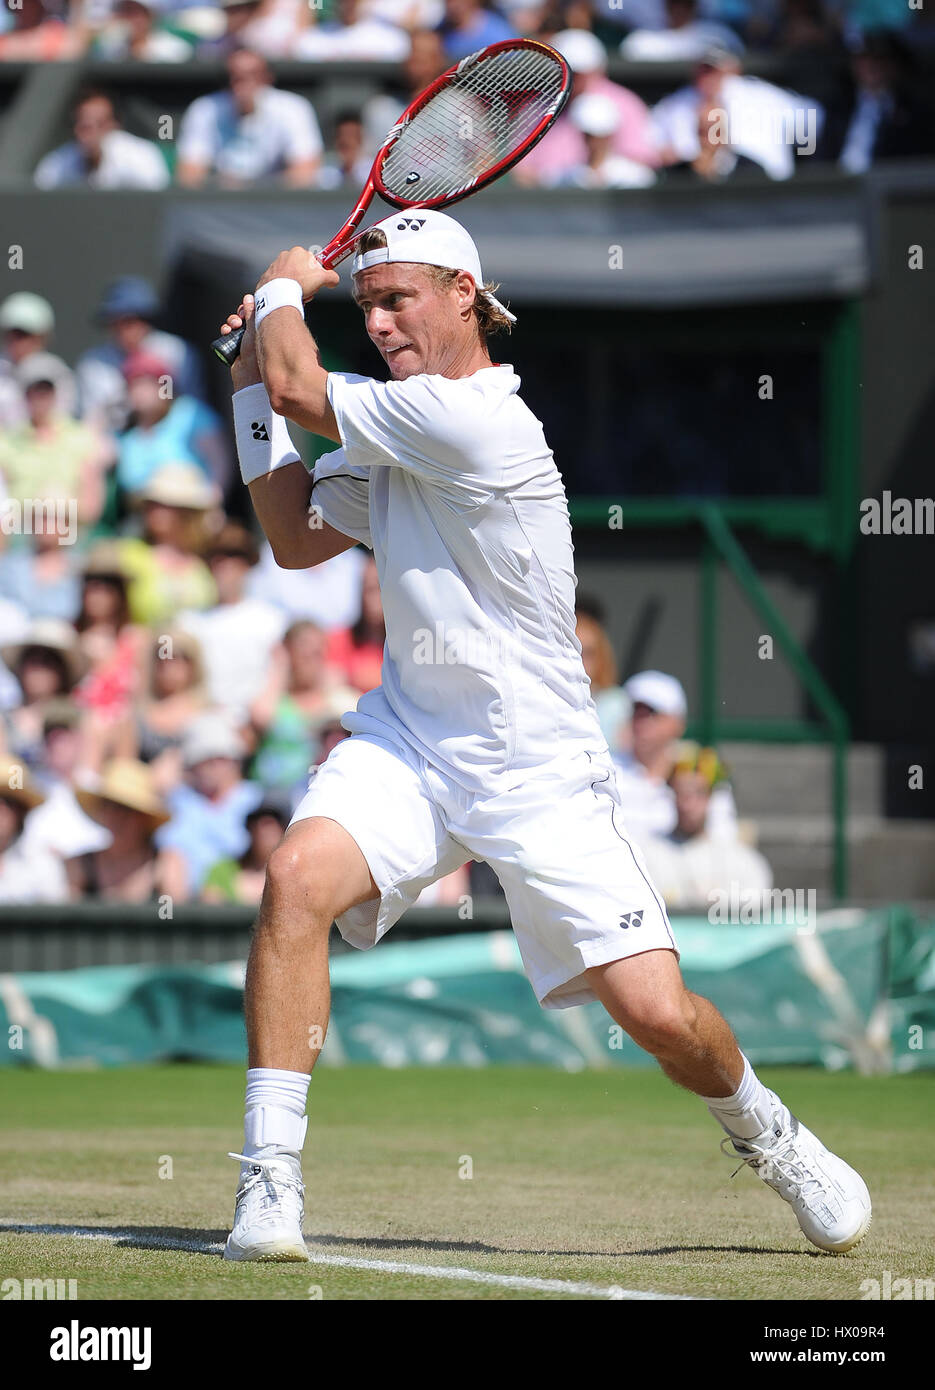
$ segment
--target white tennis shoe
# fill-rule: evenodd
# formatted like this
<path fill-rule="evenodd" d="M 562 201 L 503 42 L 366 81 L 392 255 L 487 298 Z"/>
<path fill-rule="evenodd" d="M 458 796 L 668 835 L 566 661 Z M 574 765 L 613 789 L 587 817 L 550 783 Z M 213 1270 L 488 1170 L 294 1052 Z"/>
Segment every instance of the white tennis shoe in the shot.
<path fill-rule="evenodd" d="M 302 1232 L 304 1213 L 304 1190 L 299 1155 L 292 1151 L 271 1146 L 268 1154 L 254 1157 L 233 1153 L 228 1155 L 241 1161 L 241 1180 L 237 1195 L 233 1228 L 227 1240 L 223 1257 L 228 1260 L 276 1262 L 281 1261 L 308 1261 L 309 1256 Z"/>
<path fill-rule="evenodd" d="M 773 1092 L 769 1092 L 775 1107 L 771 1126 L 755 1139 L 741 1139 L 731 1136 L 722 1141 L 722 1150 L 727 1144 L 768 1185 L 792 1206 L 802 1231 L 813 1244 L 828 1252 L 841 1253 L 855 1247 L 869 1229 L 872 1217 L 871 1200 L 866 1184 L 857 1172 L 823 1146 L 816 1136 L 797 1120 Z"/>

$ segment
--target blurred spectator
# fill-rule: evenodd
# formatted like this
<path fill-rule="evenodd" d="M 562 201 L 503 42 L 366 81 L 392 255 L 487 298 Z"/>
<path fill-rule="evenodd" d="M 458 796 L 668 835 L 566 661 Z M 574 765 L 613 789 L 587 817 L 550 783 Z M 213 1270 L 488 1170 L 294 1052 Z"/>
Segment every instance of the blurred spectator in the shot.
<path fill-rule="evenodd" d="M 402 27 L 411 35 L 417 31 L 431 29 L 440 24 L 444 16 L 444 0 L 362 0 L 361 12 L 370 18 L 379 18 Z"/>
<path fill-rule="evenodd" d="M 217 509 L 218 491 L 189 463 L 169 463 L 159 470 L 134 500 L 142 509 L 143 536 L 120 540 L 120 557 L 130 578 L 129 591 L 130 610 L 133 621 L 153 626 L 173 621 L 180 610 L 207 608 L 216 602 L 216 589 L 210 573 L 201 556 L 210 535 L 208 517 Z"/>
<path fill-rule="evenodd" d="M 73 895 L 125 902 L 149 902 L 167 892 L 168 876 L 166 859 L 157 849 L 156 832 L 169 821 L 169 811 L 154 786 L 151 769 L 132 759 L 117 758 L 109 762 L 93 786 L 79 789 L 76 796 L 84 810 L 110 834 L 111 840 L 106 847 L 69 860 L 67 869 Z"/>
<path fill-rule="evenodd" d="M 304 785 L 317 754 L 319 730 L 325 721 L 333 718 L 337 705 L 344 705 L 341 714 L 356 707 L 358 692 L 339 683 L 338 675 L 329 669 L 326 660 L 327 635 L 312 623 L 305 620 L 289 627 L 273 657 L 265 686 L 251 706 L 251 720 L 257 736 L 257 747 L 252 766 L 252 776 L 265 787 L 288 791 Z"/>
<path fill-rule="evenodd" d="M 737 55 L 722 48 L 711 48 L 696 66 L 693 83 L 664 98 L 652 110 L 653 127 L 663 165 L 688 164 L 706 177 L 728 177 L 740 157 L 760 167 L 770 178 L 781 180 L 794 175 L 797 149 L 804 154 L 815 153 L 825 112 L 819 103 L 761 80 L 741 75 Z"/>
<path fill-rule="evenodd" d="M 183 772 L 182 743 L 193 720 L 204 714 L 208 707 L 200 648 L 195 638 L 175 627 L 149 636 L 149 647 L 143 659 L 142 687 L 131 712 L 117 723 L 96 717 L 89 722 L 86 737 L 86 766 L 94 772 L 114 756 L 137 758 L 151 767 L 155 788 L 164 795 L 180 782 Z"/>
<path fill-rule="evenodd" d="M 658 155 L 652 139 L 649 111 L 640 97 L 606 77 L 607 54 L 603 46 L 594 34 L 582 29 L 569 29 L 556 34 L 551 43 L 565 57 L 573 74 L 572 101 L 550 131 L 512 173 L 520 184 L 554 184 L 569 170 L 587 165 L 589 156 L 585 136 L 571 118 L 576 103 L 584 96 L 600 95 L 611 99 L 619 113 L 620 123 L 613 134 L 613 153 L 641 165 L 652 167 L 658 163 Z"/>
<path fill-rule="evenodd" d="M 368 157 L 364 149 L 365 141 L 363 120 L 355 111 L 345 111 L 336 116 L 332 150 L 327 154 L 318 176 L 318 187 L 325 190 L 333 190 L 349 184 L 358 189 L 365 183 L 370 171 L 372 159 Z"/>
<path fill-rule="evenodd" d="M 43 802 L 43 797 L 34 785 L 27 771 L 21 764 L 7 757 L 0 757 L 0 903 L 65 902 L 69 896 L 63 863 L 38 840 L 30 840 L 23 834 L 30 813 Z"/>
<path fill-rule="evenodd" d="M 16 370 L 30 355 L 45 351 L 54 331 L 55 321 L 53 308 L 44 298 L 30 292 L 20 291 L 8 296 L 0 306 L 0 332 L 3 342 L 0 358 L 0 428 L 22 423 L 27 417 L 25 398 L 16 378 Z M 57 356 L 58 405 L 65 414 L 74 414 L 76 397 L 74 378 L 63 360 Z"/>
<path fill-rule="evenodd" d="M 318 731 L 319 742 L 314 766 L 319 766 L 324 763 L 338 744 L 350 736 L 341 721 L 347 711 L 339 707 L 341 702 L 334 700 L 332 704 L 332 712 L 326 715 Z M 294 794 L 297 804 L 306 789 L 301 786 Z"/>
<path fill-rule="evenodd" d="M 21 641 L 5 646 L 2 653 L 6 665 L 16 678 L 21 690 L 21 704 L 4 712 L 2 719 L 3 744 L 6 751 L 36 767 L 41 762 L 44 716 L 48 702 L 68 696 L 85 671 L 85 663 L 74 627 L 58 619 L 36 619 L 30 626 Z"/>
<path fill-rule="evenodd" d="M 786 52 L 810 52 L 832 51 L 840 48 L 841 40 L 840 28 L 836 20 L 828 13 L 823 0 L 783 0 L 780 10 L 768 32 L 764 46 Z"/>
<path fill-rule="evenodd" d="M 82 94 L 74 104 L 72 119 L 73 140 L 48 153 L 38 164 L 34 176 L 37 186 L 46 189 L 74 186 L 85 186 L 98 189 L 126 188 L 141 189 L 162 189 L 170 183 L 169 167 L 156 143 L 138 137 L 122 129 L 117 119 L 111 97 L 100 91 L 90 91 Z"/>
<path fill-rule="evenodd" d="M 631 677 L 622 688 L 632 703 L 632 746 L 630 751 L 616 755 L 617 782 L 621 797 L 623 823 L 642 848 L 650 835 L 667 835 L 674 829 L 676 821 L 675 797 L 669 779 L 677 757 L 679 741 L 684 733 L 687 707 L 684 689 L 673 676 L 649 669 Z M 713 795 L 710 808 L 709 831 L 721 838 L 734 838 L 736 834 L 736 810 L 730 786 L 725 781 Z"/>
<path fill-rule="evenodd" d="M 935 124 L 931 91 L 915 72 L 915 62 L 911 50 L 901 36 L 891 31 L 879 30 L 865 34 L 856 44 L 851 61 L 852 86 L 842 108 L 831 111 L 823 136 L 821 154 L 826 159 L 835 159 L 847 173 L 862 174 L 880 159 L 926 156 L 935 153 Z"/>
<path fill-rule="evenodd" d="M 9 6 L 13 21 L 13 29 L 0 35 L 0 61 L 20 62 L 25 61 L 49 62 L 77 58 L 80 47 L 77 33 L 58 17 L 52 14 L 42 0 L 18 0 L 16 7 Z"/>
<path fill-rule="evenodd" d="M 130 621 L 128 592 L 129 576 L 121 556 L 119 542 L 103 541 L 94 547 L 84 565 L 80 611 L 75 622 L 81 649 L 87 664 L 87 671 L 75 692 L 76 702 L 107 726 L 127 715 L 140 679 L 146 645 L 146 631 Z"/>
<path fill-rule="evenodd" d="M 52 500 L 68 511 L 69 525 L 92 526 L 100 517 L 104 500 L 104 472 L 113 460 L 113 444 L 102 432 L 67 415 L 60 405 L 60 390 L 69 388 L 71 376 L 63 377 L 61 360 L 50 353 L 36 352 L 24 359 L 16 368 L 16 380 L 26 400 L 27 420 L 0 437 L 0 472 L 9 496 L 22 506 Z"/>
<path fill-rule="evenodd" d="M 121 63 L 130 60 L 153 63 L 158 62 L 178 63 L 187 61 L 192 55 L 193 47 L 180 36 L 165 29 L 154 12 L 159 7 L 144 0 L 118 0 L 113 9 L 114 21 L 106 26 L 93 45 L 93 56 Z"/>
<path fill-rule="evenodd" d="M 742 52 L 743 45 L 735 33 L 726 25 L 699 19 L 697 0 L 665 0 L 666 27 L 662 29 L 635 29 L 620 44 L 620 56 L 628 61 L 639 62 L 670 62 L 699 60 L 709 47 L 717 45 L 734 52 Z"/>
<path fill-rule="evenodd" d="M 209 543 L 205 556 L 217 589 L 217 605 L 198 612 L 184 612 L 179 615 L 179 626 L 197 638 L 206 667 L 208 693 L 213 704 L 226 709 L 246 724 L 250 706 L 259 693 L 264 680 L 271 652 L 282 638 L 286 623 L 285 613 L 261 599 L 247 597 L 246 590 L 247 577 L 259 559 L 257 545 L 250 533 L 238 523 L 228 522 Z"/>
<path fill-rule="evenodd" d="M 632 708 L 630 699 L 619 685 L 616 659 L 604 624 L 602 607 L 594 600 L 580 594 L 576 599 L 576 635 L 581 646 L 582 661 L 590 682 L 591 692 L 604 736 L 611 752 L 622 752 L 627 745 Z"/>
<path fill-rule="evenodd" d="M 336 0 L 334 17 L 307 27 L 299 37 L 295 49 L 296 57 L 313 61 L 372 61 L 399 62 L 405 58 L 409 50 L 409 38 L 405 31 L 396 24 L 379 17 L 370 17 L 364 13 L 361 0 Z"/>
<path fill-rule="evenodd" d="M 43 740 L 35 775 L 37 786 L 46 799 L 28 817 L 24 833 L 26 840 L 35 840 L 60 859 L 65 860 L 107 847 L 111 842 L 110 833 L 84 811 L 76 797 L 75 782 L 83 766 L 84 740 L 81 709 L 70 699 L 53 699 L 46 704 L 42 722 Z"/>
<path fill-rule="evenodd" d="M 185 464 L 195 468 L 223 492 L 231 479 L 231 461 L 227 436 L 215 411 L 193 396 L 176 395 L 170 365 L 144 348 L 127 357 L 122 366 L 133 424 L 118 440 L 117 485 L 123 493 L 137 492 L 155 478 L 166 465 Z"/>
<path fill-rule="evenodd" d="M 225 58 L 236 48 L 245 46 L 269 57 L 288 57 L 294 55 L 296 38 L 310 19 L 310 6 L 302 0 L 218 0 L 223 13 L 224 28 L 222 33 L 199 44 L 197 50 L 198 58 Z"/>
<path fill-rule="evenodd" d="M 291 817 L 291 812 L 287 804 L 266 796 L 260 804 L 246 816 L 245 824 L 250 843 L 239 858 L 227 857 L 216 862 L 206 876 L 201 893 L 202 900 L 211 903 L 258 905 L 264 889 L 267 861 L 280 842 Z"/>
<path fill-rule="evenodd" d="M 206 875 L 219 860 L 242 855 L 250 844 L 245 825 L 246 816 L 261 803 L 263 792 L 259 786 L 242 778 L 242 765 L 246 750 L 241 733 L 224 717 L 213 712 L 191 722 L 182 748 L 188 781 L 173 789 L 168 798 L 172 819 L 158 834 L 157 841 L 169 860 L 169 890 L 176 901 L 185 901 L 198 895 Z"/>
<path fill-rule="evenodd" d="M 450 66 L 440 33 L 433 29 L 421 28 L 411 32 L 409 52 L 402 65 L 403 86 L 392 92 L 382 92 L 368 99 L 362 110 L 367 156 L 372 159 L 389 131 L 407 106 L 433 81 Z"/>
<path fill-rule="evenodd" d="M 52 517 L 42 519 L 37 511 L 34 515 L 34 526 L 28 544 L 7 550 L 0 557 L 0 597 L 16 603 L 32 618 L 50 617 L 72 623 L 80 607 L 80 583 L 78 573 L 78 559 L 74 545 L 62 544 L 61 534 Z"/>
<path fill-rule="evenodd" d="M 292 187 L 309 187 L 315 180 L 323 150 L 320 130 L 312 105 L 302 96 L 274 88 L 266 59 L 258 53 L 239 48 L 227 58 L 229 89 L 197 98 L 183 115 L 178 142 L 177 181 L 186 186 L 199 186 L 213 175 L 222 186 L 237 187 L 277 176 Z"/>
<path fill-rule="evenodd" d="M 613 146 L 621 125 L 620 111 L 613 99 L 602 93 L 584 94 L 573 103 L 570 113 L 570 121 L 585 139 L 586 158 L 581 164 L 573 166 L 564 172 L 557 181 L 557 186 L 569 186 L 586 188 L 613 188 L 646 187 L 657 181 L 654 169 L 614 152 Z"/>
<path fill-rule="evenodd" d="M 496 10 L 488 8 L 481 0 L 445 0 L 445 14 L 439 29 L 449 62 L 455 62 L 488 45 L 516 36 L 514 29 Z"/>
<path fill-rule="evenodd" d="M 204 377 L 198 353 L 181 338 L 153 328 L 159 316 L 159 302 L 153 287 L 141 277 L 130 276 L 117 279 L 107 286 L 97 311 L 97 321 L 106 329 L 109 341 L 87 350 L 78 360 L 75 373 L 82 416 L 114 431 L 124 430 L 129 422 L 130 402 L 123 366 L 132 355 L 142 352 L 165 363 L 179 397 L 204 398 Z"/>
<path fill-rule="evenodd" d="M 653 880 L 670 909 L 706 909 L 711 906 L 714 894 L 736 889 L 740 897 L 772 888 L 772 872 L 765 858 L 755 850 L 736 839 L 713 838 L 709 833 L 708 820 L 712 795 L 727 782 L 727 773 L 715 750 L 691 744 L 684 747 L 670 774 L 669 783 L 674 795 L 676 824 L 666 836 L 651 836 L 641 844 Z"/>
<path fill-rule="evenodd" d="M 264 541 L 261 546 L 259 564 L 248 577 L 247 592 L 250 597 L 262 599 L 281 610 L 289 621 L 307 619 L 326 630 L 351 626 L 360 616 L 361 579 L 366 555 L 362 548 L 355 547 L 324 563 L 304 571 L 286 571 L 277 566 L 268 543 Z"/>
<path fill-rule="evenodd" d="M 326 646 L 326 663 L 340 673 L 349 686 L 362 694 L 381 683 L 383 654 L 386 637 L 382 600 L 376 563 L 372 556 L 368 556 L 362 576 L 360 617 L 351 629 L 338 629 L 331 632 Z"/>

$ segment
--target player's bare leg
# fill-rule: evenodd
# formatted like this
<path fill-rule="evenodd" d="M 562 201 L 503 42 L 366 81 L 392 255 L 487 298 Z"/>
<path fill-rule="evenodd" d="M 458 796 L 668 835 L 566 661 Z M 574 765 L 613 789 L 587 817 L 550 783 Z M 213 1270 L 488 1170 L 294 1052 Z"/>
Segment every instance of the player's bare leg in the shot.
<path fill-rule="evenodd" d="M 363 854 L 349 833 L 335 821 L 316 816 L 292 825 L 269 860 L 265 886 L 247 967 L 245 997 L 249 1067 L 311 1072 L 324 1040 L 330 1014 L 330 986 L 328 964 L 328 940 L 333 920 L 350 907 L 380 895 Z"/>
<path fill-rule="evenodd" d="M 330 1014 L 328 939 L 332 922 L 350 907 L 379 895 L 363 854 L 349 833 L 334 821 L 315 816 L 292 825 L 269 861 L 264 892 L 247 968 L 245 1003 L 249 1050 L 244 1147 L 240 1154 L 241 1174 L 233 1229 L 225 1247 L 226 1259 L 275 1261 L 308 1259 L 301 1228 L 304 1213 L 300 1155 L 306 1131 L 305 1109 L 309 1078 L 324 1041 Z"/>
<path fill-rule="evenodd" d="M 673 951 L 654 950 L 589 969 L 587 975 L 595 994 L 612 1017 L 637 1044 L 654 1056 L 672 1081 L 700 1096 L 725 1130 L 736 1153 L 793 1207 L 805 1236 L 822 1249 L 839 1252 L 852 1248 L 865 1235 L 871 1220 L 871 1199 L 861 1176 L 831 1152 L 787 1110 L 776 1094 L 764 1087 L 740 1050 L 727 1022 L 711 1002 L 686 989 Z"/>

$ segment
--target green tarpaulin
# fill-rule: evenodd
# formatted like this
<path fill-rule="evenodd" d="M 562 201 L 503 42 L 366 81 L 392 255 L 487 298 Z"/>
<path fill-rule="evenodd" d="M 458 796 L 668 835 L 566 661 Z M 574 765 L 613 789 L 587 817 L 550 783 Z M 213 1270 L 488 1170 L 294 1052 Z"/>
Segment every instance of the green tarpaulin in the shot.
<path fill-rule="evenodd" d="M 730 1021 L 753 1064 L 799 1063 L 867 1070 L 905 1070 L 935 1065 L 935 921 L 917 919 L 905 909 L 824 913 L 815 932 L 780 926 L 711 925 L 705 920 L 681 920 L 676 926 L 687 986 L 713 1000 Z M 505 930 L 404 943 L 384 942 L 371 952 L 340 955 L 332 961 L 333 1019 L 321 1063 L 377 1062 L 387 1066 L 512 1063 L 535 1063 L 569 1069 L 651 1062 L 596 1005 L 557 1011 L 540 1010 L 524 975 L 513 935 Z M 242 1011 L 243 962 L 214 965 L 101 967 L 0 976 L 0 1026 L 8 1044 L 0 1050 L 0 1065 L 36 1064 L 48 1066 L 116 1065 L 175 1058 L 241 1061 L 246 1053 Z"/>

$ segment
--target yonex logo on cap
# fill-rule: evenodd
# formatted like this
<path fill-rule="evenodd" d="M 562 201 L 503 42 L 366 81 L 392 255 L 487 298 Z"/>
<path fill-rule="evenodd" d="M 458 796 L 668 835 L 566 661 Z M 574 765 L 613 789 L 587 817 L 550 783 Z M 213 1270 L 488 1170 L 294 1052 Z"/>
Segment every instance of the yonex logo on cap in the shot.
<path fill-rule="evenodd" d="M 414 231 L 418 230 L 425 225 L 425 219 L 417 219 L 403 218 L 397 225 L 396 229 L 401 231 L 406 230 Z"/>

